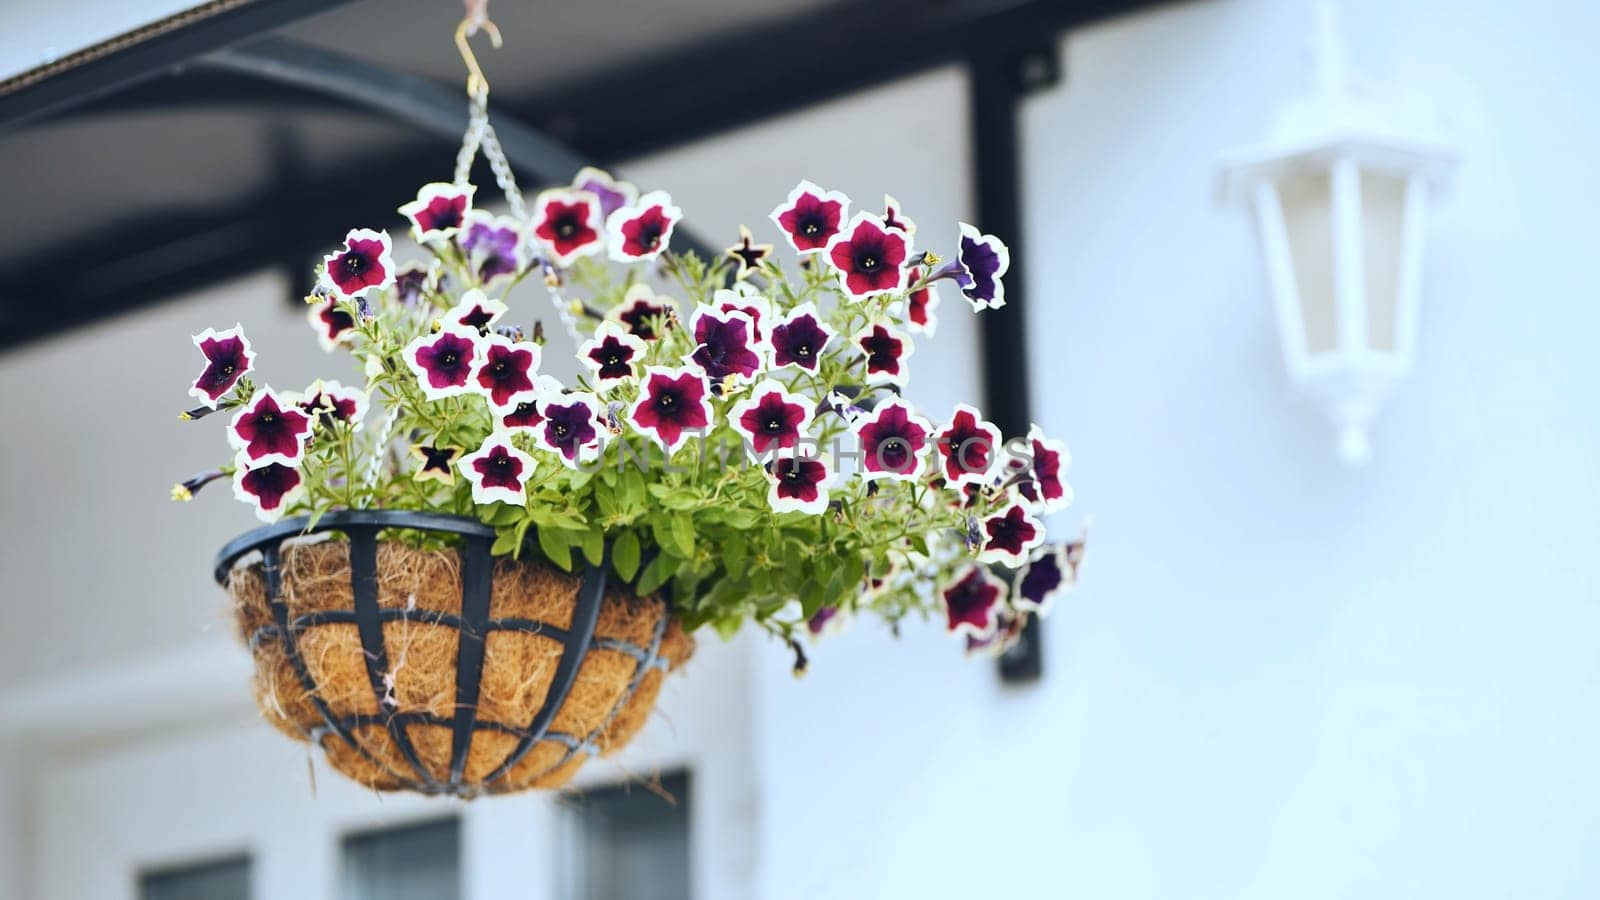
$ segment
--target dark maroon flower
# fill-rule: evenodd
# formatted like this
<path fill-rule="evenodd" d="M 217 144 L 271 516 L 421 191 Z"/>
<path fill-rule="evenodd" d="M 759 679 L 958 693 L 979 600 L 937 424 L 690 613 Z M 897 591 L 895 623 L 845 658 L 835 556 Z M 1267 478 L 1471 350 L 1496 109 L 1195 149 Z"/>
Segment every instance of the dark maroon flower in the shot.
<path fill-rule="evenodd" d="M 280 519 L 292 501 L 303 492 L 303 480 L 300 472 L 292 466 L 273 462 L 252 468 L 240 466 L 235 470 L 233 483 L 235 496 L 255 509 L 258 518 L 270 522 Z"/>
<path fill-rule="evenodd" d="M 1073 587 L 1077 580 L 1077 569 L 1082 556 L 1082 541 L 1040 547 L 1016 578 L 1012 603 L 1019 609 L 1033 611 L 1042 616 L 1047 613 L 1055 598 Z"/>
<path fill-rule="evenodd" d="M 225 477 L 227 473 L 219 469 L 214 469 L 197 474 L 174 486 L 171 492 L 171 496 L 174 501 L 188 502 L 193 499 L 193 495 L 210 483 Z"/>
<path fill-rule="evenodd" d="M 542 402 L 539 410 L 545 421 L 535 431 L 535 440 L 539 447 L 558 454 L 566 465 L 577 469 L 581 463 L 592 462 L 601 451 L 605 427 L 602 410 L 596 398 L 591 394 L 575 392 Z"/>
<path fill-rule="evenodd" d="M 768 496 L 769 504 L 775 512 L 801 512 L 813 515 L 821 514 L 828 506 L 827 485 L 831 478 L 831 472 L 823 458 L 781 454 L 768 465 L 769 489 Z"/>
<path fill-rule="evenodd" d="M 950 485 L 982 484 L 994 467 L 1001 444 L 1002 437 L 997 427 L 983 420 L 978 410 L 965 404 L 958 404 L 949 422 L 937 436 L 936 445 L 944 476 Z"/>
<path fill-rule="evenodd" d="M 673 320 L 673 312 L 669 299 L 657 296 L 648 285 L 637 284 L 628 289 L 621 303 L 612 311 L 611 316 L 626 326 L 633 335 L 647 341 L 657 339 L 657 327 L 671 327 Z"/>
<path fill-rule="evenodd" d="M 512 446 L 508 436 L 501 434 L 491 434 L 477 452 L 459 459 L 458 467 L 470 483 L 474 502 L 480 504 L 498 501 L 520 506 L 525 502 L 526 481 L 535 468 L 535 459 Z"/>
<path fill-rule="evenodd" d="M 857 300 L 880 294 L 901 290 L 905 284 L 904 264 L 909 252 L 909 241 L 904 233 L 886 228 L 881 219 L 869 213 L 859 213 L 851 221 L 848 227 L 831 241 L 827 249 L 828 259 L 840 275 L 841 284 L 848 295 Z"/>
<path fill-rule="evenodd" d="M 379 232 L 367 229 L 355 229 L 348 233 L 342 250 L 329 255 L 324 259 L 327 282 L 343 297 L 352 299 L 364 296 L 372 288 L 386 289 L 393 282 L 394 272 L 390 239 L 386 232 Z"/>
<path fill-rule="evenodd" d="M 863 474 L 867 479 L 915 480 L 922 475 L 925 467 L 925 452 L 933 429 L 903 401 L 896 399 L 878 405 L 870 415 L 857 420 L 852 427 L 859 440 L 862 457 Z"/>
<path fill-rule="evenodd" d="M 770 302 L 762 296 L 750 284 L 740 283 L 733 290 L 719 289 L 713 293 L 712 306 L 719 311 L 724 312 L 736 311 L 744 313 L 751 319 L 753 339 L 760 344 L 765 342 L 763 329 L 771 325 L 773 317 Z"/>
<path fill-rule="evenodd" d="M 767 264 L 767 258 L 773 251 L 773 244 L 756 244 L 752 234 L 746 226 L 740 225 L 740 241 L 727 249 L 724 254 L 736 264 L 735 279 L 743 279 L 753 272 L 765 269 Z"/>
<path fill-rule="evenodd" d="M 874 323 L 855 335 L 854 342 L 866 357 L 868 380 L 875 383 L 905 384 L 909 374 L 906 364 L 914 349 L 912 341 L 889 326 Z"/>
<path fill-rule="evenodd" d="M 483 355 L 473 375 L 473 382 L 481 393 L 488 397 L 491 406 L 498 411 L 512 408 L 519 400 L 532 398 L 535 393 L 533 377 L 539 364 L 540 348 L 532 343 L 515 343 L 500 335 L 490 335 L 481 341 Z"/>
<path fill-rule="evenodd" d="M 1043 542 L 1044 534 L 1041 524 L 1019 504 L 1012 503 L 1003 513 L 989 517 L 982 524 L 984 535 L 982 548 L 978 555 L 979 562 L 1019 565 L 1026 559 L 1029 552 Z"/>
<path fill-rule="evenodd" d="M 906 322 L 908 330 L 931 337 L 935 333 L 937 322 L 935 312 L 940 298 L 932 281 L 916 286 L 923 276 L 924 270 L 920 267 L 913 267 L 908 270 L 907 284 L 913 286 L 909 291 L 907 297 L 908 308 Z"/>
<path fill-rule="evenodd" d="M 606 220 L 611 258 L 621 262 L 634 262 L 654 258 L 667 248 L 676 223 L 682 218 L 682 211 L 672 204 L 667 192 L 655 191 L 642 196 L 637 205 L 619 208 Z"/>
<path fill-rule="evenodd" d="M 796 449 L 814 414 L 814 406 L 809 399 L 792 394 L 776 381 L 764 381 L 753 388 L 749 397 L 733 406 L 728 415 L 729 422 L 744 437 L 748 452 L 758 460 L 771 451 Z"/>
<path fill-rule="evenodd" d="M 458 185 L 443 183 L 429 183 L 421 188 L 416 199 L 400 207 L 399 212 L 411 221 L 413 236 L 420 242 L 451 237 L 463 225 L 476 187 L 470 184 Z"/>
<path fill-rule="evenodd" d="M 593 338 L 582 345 L 579 350 L 580 361 L 595 373 L 597 381 L 602 383 L 623 380 L 634 376 L 636 367 L 642 362 L 646 349 L 644 340 L 628 332 L 625 326 L 607 321 L 598 327 Z"/>
<path fill-rule="evenodd" d="M 346 388 L 337 381 L 326 381 L 318 380 L 295 398 L 294 405 L 326 428 L 336 421 L 355 424 L 358 428 L 368 409 L 368 399 L 365 393 L 354 387 Z"/>
<path fill-rule="evenodd" d="M 470 377 L 483 357 L 479 334 L 456 326 L 450 326 L 436 334 L 420 336 L 411 342 L 402 353 L 407 364 L 417 376 L 420 388 L 429 401 L 469 393 L 473 390 Z"/>
<path fill-rule="evenodd" d="M 196 398 L 209 409 L 215 409 L 222 398 L 229 393 L 244 375 L 251 370 L 255 356 L 241 326 L 237 324 L 232 328 L 220 332 L 209 328 L 192 337 L 192 342 L 202 353 L 206 360 L 206 365 L 189 390 L 189 394 Z"/>
<path fill-rule="evenodd" d="M 442 447 L 418 444 L 412 447 L 412 454 L 418 458 L 420 463 L 413 475 L 414 480 L 423 481 L 434 481 L 447 485 L 454 484 L 454 462 L 461 452 L 459 447 L 449 446 Z"/>
<path fill-rule="evenodd" d="M 504 278 L 510 278 L 521 272 L 529 264 L 518 220 L 503 216 L 494 216 L 481 210 L 473 210 L 468 213 L 465 225 L 456 238 L 480 284 L 489 286 Z"/>
<path fill-rule="evenodd" d="M 599 252 L 605 248 L 600 230 L 603 223 L 600 200 L 595 196 L 586 192 L 567 190 L 546 190 L 535 201 L 533 222 L 535 236 L 539 238 L 546 250 L 549 261 L 558 266 L 567 267 L 579 258 Z"/>
<path fill-rule="evenodd" d="M 806 370 L 815 372 L 833 334 L 821 321 L 814 304 L 807 302 L 794 308 L 786 319 L 772 328 L 771 342 L 773 353 L 773 367 L 794 365 Z"/>
<path fill-rule="evenodd" d="M 1008 480 L 1014 481 L 1017 491 L 1032 508 L 1041 514 L 1048 514 L 1065 508 L 1071 504 L 1073 497 L 1072 489 L 1064 479 L 1063 471 L 1070 463 L 1070 455 L 1064 443 L 1046 438 L 1038 425 L 1030 427 L 1024 451 L 1013 454 L 1007 465 Z"/>
<path fill-rule="evenodd" d="M 397 274 L 395 286 L 395 298 L 402 306 L 413 307 L 420 303 L 428 291 L 432 289 L 433 273 L 430 269 L 417 263 L 410 263 Z"/>
<path fill-rule="evenodd" d="M 497 415 L 497 420 L 501 428 L 509 431 L 528 430 L 531 434 L 544 419 L 538 411 L 538 400 L 521 400 L 513 407 Z"/>
<path fill-rule="evenodd" d="M 969 655 L 999 656 L 1004 654 L 1020 640 L 1022 632 L 1027 623 L 1027 617 L 1003 605 L 998 610 L 995 629 L 989 636 L 981 637 L 970 634 L 965 635 L 966 651 Z"/>
<path fill-rule="evenodd" d="M 1006 585 L 982 566 L 973 565 L 966 568 L 961 576 L 942 591 L 947 616 L 947 628 L 949 632 L 983 638 L 990 636 L 994 632 Z"/>
<path fill-rule="evenodd" d="M 696 348 L 685 357 L 685 362 L 699 367 L 711 381 L 718 382 L 724 379 L 749 380 L 761 369 L 762 361 L 753 334 L 754 324 L 748 315 L 738 311 L 720 312 L 702 308 L 692 323 Z"/>
<path fill-rule="evenodd" d="M 319 301 L 314 302 L 308 312 L 308 320 L 316 332 L 319 344 L 325 352 L 330 352 L 353 337 L 355 333 L 355 322 L 353 316 L 342 306 L 337 298 L 331 295 Z"/>
<path fill-rule="evenodd" d="M 967 300 L 977 311 L 1005 306 L 1004 287 L 1000 280 L 1009 268 L 1009 250 L 997 236 L 983 234 L 969 224 L 959 222 L 960 240 L 958 258 L 942 267 L 933 274 L 933 280 L 948 278 L 955 280 Z"/>
<path fill-rule="evenodd" d="M 690 432 L 708 428 L 711 413 L 707 398 L 710 392 L 710 387 L 703 373 L 692 369 L 671 369 L 653 366 L 647 369 L 641 397 L 631 410 L 630 419 L 634 426 L 657 442 L 670 456 L 688 439 Z"/>
<path fill-rule="evenodd" d="M 770 217 L 783 232 L 793 247 L 801 254 L 809 254 L 824 249 L 837 234 L 848 213 L 849 199 L 843 193 L 826 190 L 804 179 L 790 193 L 784 202 L 774 209 Z"/>
<path fill-rule="evenodd" d="M 236 414 L 230 424 L 228 435 L 230 443 L 238 452 L 243 467 L 255 467 L 275 462 L 290 466 L 297 465 L 303 455 L 304 446 L 311 434 L 311 417 L 291 405 L 281 402 L 271 388 L 265 387 L 256 392 L 249 403 Z"/>
<path fill-rule="evenodd" d="M 637 190 L 631 183 L 618 181 L 605 171 L 594 167 L 585 167 L 576 174 L 571 186 L 574 190 L 585 191 L 595 196 L 599 203 L 600 221 L 604 222 L 616 210 L 634 203 L 637 198 Z"/>
<path fill-rule="evenodd" d="M 844 619 L 839 608 L 832 606 L 822 606 L 807 619 L 806 628 L 813 637 L 819 637 L 832 631 L 836 631 L 842 627 Z"/>
<path fill-rule="evenodd" d="M 491 325 L 500 319 L 508 309 L 502 301 L 488 297 L 482 290 L 474 288 L 465 292 L 457 304 L 443 314 L 440 320 L 442 327 L 457 326 L 475 331 L 481 334 L 487 334 Z"/>
<path fill-rule="evenodd" d="M 885 228 L 902 232 L 909 238 L 916 233 L 916 224 L 909 218 L 904 216 L 899 202 L 893 197 L 886 194 L 884 197 L 885 211 L 882 217 Z"/>

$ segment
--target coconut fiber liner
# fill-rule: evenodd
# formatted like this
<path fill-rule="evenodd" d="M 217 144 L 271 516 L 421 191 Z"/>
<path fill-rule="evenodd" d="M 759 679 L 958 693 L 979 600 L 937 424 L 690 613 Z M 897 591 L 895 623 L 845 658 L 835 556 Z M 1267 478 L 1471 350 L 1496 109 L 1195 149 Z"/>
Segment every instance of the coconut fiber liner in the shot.
<path fill-rule="evenodd" d="M 256 663 L 255 696 L 266 719 L 291 737 L 319 744 L 333 768 L 375 790 L 408 790 L 469 796 L 563 786 L 592 754 L 609 754 L 625 746 L 648 718 L 666 673 L 689 659 L 695 645 L 659 597 L 639 598 L 625 587 L 608 587 L 600 605 L 593 639 L 565 699 L 542 733 L 528 731 L 543 707 L 565 647 L 560 637 L 572 624 L 581 579 L 539 561 L 495 560 L 476 702 L 457 702 L 458 652 L 476 642 L 462 640 L 462 561 L 456 550 L 421 549 L 389 539 L 376 542 L 376 579 L 384 659 L 375 662 L 365 651 L 355 618 L 349 541 L 284 542 L 279 559 L 279 610 L 269 602 L 263 562 L 237 564 L 227 578 L 240 629 Z M 472 717 L 471 739 L 462 759 L 453 745 L 457 715 Z"/>

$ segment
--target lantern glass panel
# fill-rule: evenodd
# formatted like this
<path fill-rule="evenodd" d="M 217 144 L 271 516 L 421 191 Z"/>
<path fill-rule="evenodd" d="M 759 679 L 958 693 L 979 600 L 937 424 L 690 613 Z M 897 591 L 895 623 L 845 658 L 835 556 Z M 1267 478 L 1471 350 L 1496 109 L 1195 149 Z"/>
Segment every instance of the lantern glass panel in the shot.
<path fill-rule="evenodd" d="M 1285 174 L 1277 184 L 1284 217 L 1308 355 L 1315 356 L 1338 350 L 1337 312 L 1335 303 L 1333 237 L 1330 196 L 1331 177 L 1327 169 L 1298 169 Z"/>
<path fill-rule="evenodd" d="M 1395 352 L 1398 299 L 1401 276 L 1401 262 L 1404 249 L 1404 210 L 1406 183 L 1404 178 L 1384 173 L 1363 170 L 1361 174 L 1362 217 L 1368 340 L 1370 350 L 1386 353 Z"/>

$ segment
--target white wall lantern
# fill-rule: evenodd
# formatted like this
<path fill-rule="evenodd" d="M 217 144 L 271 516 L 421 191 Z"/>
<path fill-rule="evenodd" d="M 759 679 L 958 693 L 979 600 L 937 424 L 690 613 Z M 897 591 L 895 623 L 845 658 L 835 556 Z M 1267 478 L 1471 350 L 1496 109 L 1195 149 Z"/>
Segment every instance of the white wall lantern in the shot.
<path fill-rule="evenodd" d="M 1415 348 L 1428 203 L 1443 190 L 1454 168 L 1455 152 L 1432 135 L 1426 112 L 1353 89 L 1347 80 L 1336 10 L 1331 0 L 1318 0 L 1316 23 L 1317 91 L 1281 110 L 1265 144 L 1230 155 L 1225 162 L 1226 193 L 1253 208 L 1263 246 L 1285 364 L 1291 377 L 1324 405 L 1338 431 L 1340 457 L 1359 464 L 1370 457 L 1369 427 L 1390 387 L 1411 368 Z"/>

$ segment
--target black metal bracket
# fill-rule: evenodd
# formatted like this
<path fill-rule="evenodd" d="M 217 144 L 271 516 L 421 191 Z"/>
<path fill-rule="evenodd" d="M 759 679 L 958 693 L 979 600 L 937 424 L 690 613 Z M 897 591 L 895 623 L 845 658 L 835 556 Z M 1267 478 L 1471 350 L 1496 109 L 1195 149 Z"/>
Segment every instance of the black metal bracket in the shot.
<path fill-rule="evenodd" d="M 1039 43 L 1011 46 L 972 58 L 968 61 L 970 109 L 978 225 L 985 231 L 1000 235 L 1010 249 L 1010 267 L 1006 276 L 1006 307 L 986 311 L 979 317 L 981 355 L 985 379 L 985 412 L 1007 437 L 1025 435 L 1032 421 L 1026 326 L 1027 264 L 1021 146 L 1021 106 L 1027 95 L 1054 85 L 1060 80 L 1059 35 L 1050 32 Z M 1017 644 L 1000 657 L 999 673 L 1006 683 L 1034 682 L 1042 675 L 1042 643 L 1036 618 L 1030 618 Z"/>

